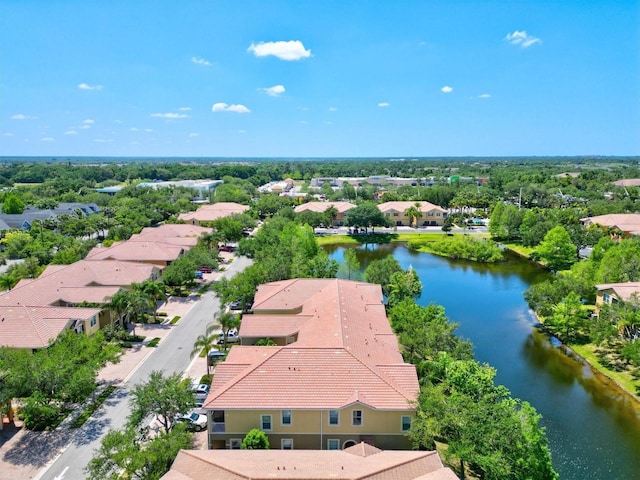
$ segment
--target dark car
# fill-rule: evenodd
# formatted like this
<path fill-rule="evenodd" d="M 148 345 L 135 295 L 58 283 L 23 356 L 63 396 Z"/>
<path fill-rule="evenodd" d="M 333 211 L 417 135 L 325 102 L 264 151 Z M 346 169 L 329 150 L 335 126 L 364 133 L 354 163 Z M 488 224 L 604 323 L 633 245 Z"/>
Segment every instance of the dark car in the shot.
<path fill-rule="evenodd" d="M 204 266 L 199 268 L 199 271 L 203 273 L 212 273 L 212 268 L 207 266 Z"/>
<path fill-rule="evenodd" d="M 219 247 L 219 251 L 226 252 L 234 252 L 235 248 L 236 247 L 224 245 Z"/>

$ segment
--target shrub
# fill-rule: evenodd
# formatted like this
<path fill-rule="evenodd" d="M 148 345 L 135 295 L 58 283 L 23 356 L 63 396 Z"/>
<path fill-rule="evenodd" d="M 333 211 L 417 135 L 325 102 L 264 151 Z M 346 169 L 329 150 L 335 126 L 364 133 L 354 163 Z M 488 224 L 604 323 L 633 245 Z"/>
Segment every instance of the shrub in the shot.
<path fill-rule="evenodd" d="M 251 429 L 247 434 L 242 441 L 241 448 L 244 449 L 269 449 L 270 445 L 267 435 L 262 430 L 256 429 Z"/>
<path fill-rule="evenodd" d="M 116 387 L 112 385 L 108 385 L 105 389 L 70 425 L 70 428 L 78 428 L 84 424 L 91 416 L 104 402 L 116 389 Z"/>
<path fill-rule="evenodd" d="M 168 313 L 163 311 L 159 311 L 155 314 L 160 317 L 164 317 L 168 316 Z"/>
<path fill-rule="evenodd" d="M 180 319 L 182 317 L 178 316 L 174 316 L 170 323 L 173 325 L 177 323 Z"/>
<path fill-rule="evenodd" d="M 31 397 L 28 397 L 22 409 L 25 427 L 32 430 L 42 430 L 55 428 L 63 418 L 63 413 L 60 407 L 53 405 L 47 403 L 41 394 L 35 394 Z"/>
<path fill-rule="evenodd" d="M 200 380 L 199 384 L 204 384 L 211 385 L 212 379 L 213 379 L 213 375 L 211 374 L 207 374 L 209 375 L 203 375 Z"/>
<path fill-rule="evenodd" d="M 156 337 L 149 341 L 149 342 L 147 346 L 150 347 L 156 347 L 160 341 L 160 338 Z"/>

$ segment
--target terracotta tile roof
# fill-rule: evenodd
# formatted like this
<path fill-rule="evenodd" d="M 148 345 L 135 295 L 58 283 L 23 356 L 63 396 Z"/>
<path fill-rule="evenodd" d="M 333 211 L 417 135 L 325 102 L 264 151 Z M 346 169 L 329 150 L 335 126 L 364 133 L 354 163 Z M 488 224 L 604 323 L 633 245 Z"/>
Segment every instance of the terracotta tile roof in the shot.
<path fill-rule="evenodd" d="M 245 212 L 250 208 L 249 206 L 231 202 L 219 202 L 214 204 L 201 206 L 197 211 L 180 214 L 178 218 L 186 222 L 189 222 L 193 220 L 200 221 L 212 221 L 224 217 Z"/>
<path fill-rule="evenodd" d="M 216 479 L 225 480 L 248 479 L 256 480 L 279 479 L 305 480 L 310 479 L 365 480 L 413 480 L 429 474 L 431 480 L 449 480 L 455 477 L 449 469 L 444 468 L 436 451 L 382 451 L 369 446 L 357 445 L 343 450 L 181 450 L 172 466 L 171 470 L 163 476 L 161 480 L 193 480 Z"/>
<path fill-rule="evenodd" d="M 61 301 L 74 304 L 83 302 L 98 303 L 106 303 L 120 288 L 144 281 L 160 270 L 158 267 L 148 264 L 110 260 L 98 261 L 89 261 L 83 260 L 69 265 L 51 265 L 46 268 L 39 278 L 19 282 L 14 288 L 0 295 L 0 305 L 52 305 L 57 304 Z"/>
<path fill-rule="evenodd" d="M 205 408 L 217 409 L 250 408 L 339 408 L 357 402 L 379 409 L 407 409 L 419 392 L 415 366 L 404 363 L 383 306 L 380 285 L 337 279 L 292 279 L 260 285 L 257 291 L 253 307 L 254 315 L 243 315 L 239 334 L 241 338 L 297 335 L 297 341 L 284 347 L 265 347 L 233 346 L 224 362 L 217 365 L 211 392 L 205 404 Z"/>
<path fill-rule="evenodd" d="M 394 211 L 402 213 L 410 207 L 414 206 L 415 207 L 417 203 L 421 205 L 417 209 L 424 213 L 434 210 L 438 210 L 442 212 L 446 212 L 446 210 L 441 207 L 426 201 L 393 201 L 380 204 L 378 207 L 383 213 L 390 211 Z"/>
<path fill-rule="evenodd" d="M 96 260 L 117 260 L 137 262 L 170 262 L 175 260 L 183 254 L 187 247 L 178 245 L 174 245 L 157 241 L 125 241 L 127 242 L 115 243 L 110 247 L 96 247 L 91 250 L 85 259 L 93 261 Z"/>
<path fill-rule="evenodd" d="M 38 306 L 0 306 L 0 346 L 29 349 L 42 348 L 48 346 L 50 341 L 54 339 L 65 329 L 73 326 L 75 320 L 86 320 L 100 313 L 100 309 L 86 308 L 46 307 Z"/>
<path fill-rule="evenodd" d="M 612 289 L 621 300 L 626 301 L 630 300 L 633 294 L 637 294 L 640 298 L 640 282 L 625 282 L 621 283 L 601 284 L 595 286 L 598 291 Z"/>
<path fill-rule="evenodd" d="M 608 215 L 603 215 L 591 217 L 586 217 L 579 220 L 587 225 L 592 224 L 597 224 L 608 227 L 616 227 L 625 232 L 635 235 L 640 235 L 640 214 L 606 214 Z"/>
<path fill-rule="evenodd" d="M 304 211 L 311 211 L 319 213 L 324 213 L 328 208 L 333 207 L 340 213 L 344 213 L 351 209 L 355 207 L 355 205 L 351 203 L 347 202 L 326 202 L 312 201 L 296 206 L 294 210 L 297 214 Z"/>
<path fill-rule="evenodd" d="M 126 241 L 157 241 L 174 245 L 193 246 L 197 244 L 199 238 L 206 233 L 211 233 L 213 229 L 190 224 L 167 224 L 156 227 L 146 227 L 138 234 L 133 235 Z"/>
<path fill-rule="evenodd" d="M 612 183 L 617 186 L 624 187 L 631 186 L 635 187 L 640 186 L 640 179 L 623 179 L 612 182 Z"/>

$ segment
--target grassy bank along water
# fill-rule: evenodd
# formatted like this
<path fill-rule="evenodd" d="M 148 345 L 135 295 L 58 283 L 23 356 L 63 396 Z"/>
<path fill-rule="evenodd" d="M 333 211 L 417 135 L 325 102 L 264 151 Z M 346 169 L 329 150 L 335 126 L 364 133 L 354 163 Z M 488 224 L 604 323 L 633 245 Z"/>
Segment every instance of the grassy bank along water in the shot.
<path fill-rule="evenodd" d="M 430 233 L 406 232 L 396 232 L 392 233 L 375 233 L 367 235 L 334 235 L 320 236 L 316 237 L 319 246 L 332 245 L 337 245 L 383 243 L 394 243 L 411 242 L 415 241 L 428 243 L 442 241 L 447 238 L 463 236 L 463 234 Z M 480 234 L 473 236 L 482 237 L 488 237 L 488 235 Z"/>

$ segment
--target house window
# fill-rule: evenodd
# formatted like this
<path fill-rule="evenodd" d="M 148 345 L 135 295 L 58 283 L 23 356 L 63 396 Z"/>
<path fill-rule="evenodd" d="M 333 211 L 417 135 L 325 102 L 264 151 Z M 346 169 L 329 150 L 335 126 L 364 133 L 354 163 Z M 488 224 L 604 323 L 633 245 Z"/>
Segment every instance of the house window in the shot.
<path fill-rule="evenodd" d="M 394 212 L 393 215 L 395 217 L 399 216 L 400 215 L 396 212 Z"/>
<path fill-rule="evenodd" d="M 281 424 L 284 426 L 288 426 L 292 424 L 292 415 L 291 410 L 282 410 L 281 415 Z"/>
<path fill-rule="evenodd" d="M 401 432 L 405 432 L 409 431 L 411 427 L 412 417 L 403 415 L 401 418 Z"/>
<path fill-rule="evenodd" d="M 270 431 L 272 428 L 272 416 L 270 415 L 261 415 L 261 430 L 266 431 Z"/>
<path fill-rule="evenodd" d="M 91 318 L 91 322 L 90 323 L 91 327 L 95 326 L 97 322 L 97 320 L 95 316 Z"/>
<path fill-rule="evenodd" d="M 610 304 L 611 302 L 611 298 L 609 294 L 605 293 L 604 295 L 603 293 L 603 302 L 606 303 Z"/>
<path fill-rule="evenodd" d="M 339 450 L 340 448 L 340 440 L 338 439 L 328 439 L 327 442 L 327 450 Z"/>
<path fill-rule="evenodd" d="M 230 439 L 230 449 L 241 449 L 242 439 L 238 438 L 234 438 Z"/>
<path fill-rule="evenodd" d="M 337 410 L 330 410 L 329 413 L 329 425 L 333 425 L 334 426 L 339 425 L 339 411 Z"/>
<path fill-rule="evenodd" d="M 440 211 L 439 213 L 438 211 L 436 214 L 437 217 L 440 217 L 441 215 Z"/>
<path fill-rule="evenodd" d="M 433 215 L 434 217 L 433 213 L 434 212 L 430 212 L 429 211 L 428 216 L 432 217 Z"/>
<path fill-rule="evenodd" d="M 363 420 L 362 415 L 362 411 L 360 410 L 353 410 L 352 413 L 352 425 L 355 426 L 361 426 Z"/>
<path fill-rule="evenodd" d="M 293 439 L 281 439 L 281 449 L 284 450 L 293 450 Z"/>

